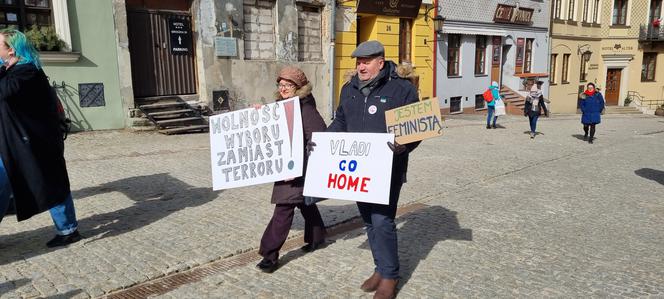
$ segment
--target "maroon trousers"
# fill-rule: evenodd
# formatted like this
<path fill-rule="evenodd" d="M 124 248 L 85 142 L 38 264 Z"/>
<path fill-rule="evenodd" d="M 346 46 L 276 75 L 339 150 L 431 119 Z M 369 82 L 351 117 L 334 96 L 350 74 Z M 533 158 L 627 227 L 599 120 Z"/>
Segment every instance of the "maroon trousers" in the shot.
<path fill-rule="evenodd" d="M 299 208 L 301 213 L 305 220 L 304 241 L 309 244 L 316 244 L 324 241 L 326 232 L 322 218 L 316 205 L 307 206 L 303 203 L 298 204 L 279 204 L 275 205 L 274 213 L 262 237 L 259 252 L 259 254 L 265 258 L 276 262 L 278 259 L 279 251 L 285 242 L 292 224 L 295 207 Z"/>

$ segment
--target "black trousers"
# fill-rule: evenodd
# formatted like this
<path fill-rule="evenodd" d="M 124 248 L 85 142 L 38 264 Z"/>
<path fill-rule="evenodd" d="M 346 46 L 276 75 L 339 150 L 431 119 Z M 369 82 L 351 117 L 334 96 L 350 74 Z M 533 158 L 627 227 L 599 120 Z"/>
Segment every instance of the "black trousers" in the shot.
<path fill-rule="evenodd" d="M 311 244 L 320 243 L 325 240 L 326 230 L 320 212 L 315 204 L 310 206 L 301 203 L 299 204 L 276 204 L 273 215 L 262 237 L 259 252 L 261 256 L 272 261 L 277 261 L 279 255 L 279 251 L 285 242 L 292 224 L 295 207 L 299 208 L 302 215 L 305 221 L 304 242 Z"/>

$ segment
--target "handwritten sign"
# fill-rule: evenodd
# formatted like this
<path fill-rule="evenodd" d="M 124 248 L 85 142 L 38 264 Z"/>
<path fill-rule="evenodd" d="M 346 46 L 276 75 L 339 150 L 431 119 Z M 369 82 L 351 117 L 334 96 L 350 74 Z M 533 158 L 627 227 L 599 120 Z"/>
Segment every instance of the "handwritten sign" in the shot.
<path fill-rule="evenodd" d="M 405 144 L 433 137 L 441 136 L 443 132 L 442 123 L 442 119 L 437 98 L 433 98 L 408 105 L 399 107 L 385 112 L 387 129 L 388 133 L 393 133 L 397 142 L 401 144 Z"/>
<path fill-rule="evenodd" d="M 304 147 L 299 97 L 289 99 L 262 106 L 261 109 L 250 108 L 213 116 L 209 118 L 212 169 L 213 189 L 217 190 L 272 182 L 302 176 Z"/>
<path fill-rule="evenodd" d="M 386 142 L 393 142 L 395 135 L 386 133 L 328 133 L 314 132 L 311 140 L 317 144 L 309 157 L 304 188 L 304 196 L 331 198 L 354 201 L 383 204 L 389 204 L 389 196 L 393 153 L 389 148 Z"/>

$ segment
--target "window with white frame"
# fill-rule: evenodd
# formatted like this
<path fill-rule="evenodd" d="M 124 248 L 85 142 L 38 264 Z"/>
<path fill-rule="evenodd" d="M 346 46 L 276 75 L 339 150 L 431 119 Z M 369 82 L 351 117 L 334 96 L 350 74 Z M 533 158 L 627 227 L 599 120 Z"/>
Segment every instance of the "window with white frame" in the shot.
<path fill-rule="evenodd" d="M 56 48 L 50 46 L 40 45 L 36 45 L 39 50 L 48 50 L 71 51 L 71 39 L 69 29 L 69 24 L 66 0 L 0 0 L 0 29 L 5 28 L 13 28 L 24 32 L 49 28 L 54 31 L 63 43 L 58 44 Z"/>
<path fill-rule="evenodd" d="M 298 8 L 298 55 L 300 61 L 318 61 L 322 60 L 322 43 L 321 38 L 322 34 L 321 30 L 322 26 L 321 11 L 321 7 L 306 6 L 300 5 Z"/>
<path fill-rule="evenodd" d="M 588 23 L 589 19 L 589 13 L 590 9 L 589 4 L 590 6 L 590 0 L 584 0 L 583 6 L 582 19 L 584 23 Z"/>
<path fill-rule="evenodd" d="M 626 25 L 628 6 L 628 0 L 614 0 L 613 15 L 612 24 L 615 25 Z"/>
<path fill-rule="evenodd" d="M 562 3 L 563 0 L 554 0 L 554 4 L 553 8 L 554 12 L 554 19 L 561 19 Z"/>
<path fill-rule="evenodd" d="M 274 13 L 275 1 L 244 0 L 243 10 L 244 14 L 244 49 L 245 59 L 275 59 L 275 38 Z"/>
<path fill-rule="evenodd" d="M 598 24 L 600 20 L 599 21 L 599 17 L 601 10 L 601 5 L 600 1 L 602 0 L 594 0 L 594 5 L 593 10 L 592 21 L 594 24 Z"/>
<path fill-rule="evenodd" d="M 526 39 L 525 49 L 524 62 L 524 68 L 523 72 L 526 73 L 531 73 L 532 71 L 532 67 L 533 49 L 533 45 L 534 39 Z"/>
<path fill-rule="evenodd" d="M 475 64 L 475 75 L 482 75 L 486 74 L 486 44 L 487 46 L 486 36 L 478 35 L 476 37 Z"/>
<path fill-rule="evenodd" d="M 575 0 L 570 0 L 568 1 L 567 14 L 568 20 L 573 21 L 576 19 L 576 13 Z"/>

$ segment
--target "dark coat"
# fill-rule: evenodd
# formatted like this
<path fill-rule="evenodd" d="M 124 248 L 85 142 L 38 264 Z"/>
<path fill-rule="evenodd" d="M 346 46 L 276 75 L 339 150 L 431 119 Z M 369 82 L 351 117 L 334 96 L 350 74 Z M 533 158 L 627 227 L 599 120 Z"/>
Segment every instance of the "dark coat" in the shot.
<path fill-rule="evenodd" d="M 0 155 L 5 165 L 14 196 L 14 206 L 19 222 L 63 202 L 70 192 L 70 186 L 64 156 L 63 134 L 59 127 L 59 122 L 56 106 L 56 99 L 51 95 L 49 82 L 44 72 L 32 64 L 13 65 L 8 71 L 4 66 L 0 69 Z"/>
<path fill-rule="evenodd" d="M 591 96 L 587 96 L 584 92 L 581 96 L 580 106 L 582 114 L 581 122 L 586 125 L 593 124 L 599 124 L 601 121 L 601 114 L 605 107 L 604 99 L 601 93 L 596 92 Z"/>
<path fill-rule="evenodd" d="M 333 121 L 328 128 L 327 132 L 350 132 L 373 133 L 387 133 L 385 111 L 420 101 L 416 89 L 409 80 L 399 76 L 396 64 L 386 60 L 383 69 L 379 75 L 377 83 L 366 98 L 359 89 L 359 79 L 356 74 L 342 87 L 339 105 Z M 393 156 L 392 177 L 401 176 L 404 183 L 407 170 L 409 152 L 413 150 L 419 145 L 420 141 L 406 144 L 407 149 L 403 154 Z M 368 109 L 373 106 L 377 108 L 374 113 L 370 113 Z"/>
<path fill-rule="evenodd" d="M 540 95 L 538 102 L 538 106 L 534 111 L 532 108 L 532 100 L 529 100 L 530 96 L 527 97 L 525 101 L 524 110 L 524 116 L 528 116 L 531 117 L 535 116 L 539 116 L 543 113 L 541 112 L 544 111 L 544 114 L 548 116 L 549 113 L 547 109 L 546 105 L 544 101 L 543 95 Z"/>
<path fill-rule="evenodd" d="M 326 125 L 323 119 L 317 109 L 314 97 L 310 94 L 300 98 L 300 104 L 304 137 L 304 143 L 300 146 L 304 147 L 303 170 L 305 173 L 307 168 L 308 157 L 306 153 L 306 143 L 311 140 L 313 132 L 320 132 L 325 131 Z M 305 175 L 290 181 L 279 181 L 274 183 L 272 194 L 271 203 L 276 204 L 298 204 L 304 202 L 303 190 L 304 188 Z"/>

